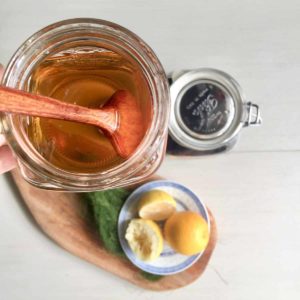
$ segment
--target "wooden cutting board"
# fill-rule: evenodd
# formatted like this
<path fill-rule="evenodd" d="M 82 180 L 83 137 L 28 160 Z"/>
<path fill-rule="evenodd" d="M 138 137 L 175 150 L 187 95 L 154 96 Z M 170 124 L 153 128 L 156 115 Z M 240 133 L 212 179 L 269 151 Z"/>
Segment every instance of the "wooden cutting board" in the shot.
<path fill-rule="evenodd" d="M 166 290 L 179 288 L 191 283 L 199 277 L 204 271 L 215 247 L 217 236 L 216 224 L 213 216 L 210 211 L 211 231 L 211 237 L 207 248 L 199 260 L 190 268 L 180 273 L 170 276 L 166 276 L 159 280 L 154 282 L 148 280 L 143 277 L 138 269 L 127 260 L 111 254 L 102 247 L 98 234 L 94 225 L 88 221 L 86 207 L 77 194 L 71 193 L 66 193 L 44 190 L 33 187 L 22 179 L 19 173 L 14 170 L 13 177 L 18 188 L 27 206 L 37 223 L 46 234 L 59 245 L 71 253 L 103 269 L 146 289 L 157 290 Z"/>

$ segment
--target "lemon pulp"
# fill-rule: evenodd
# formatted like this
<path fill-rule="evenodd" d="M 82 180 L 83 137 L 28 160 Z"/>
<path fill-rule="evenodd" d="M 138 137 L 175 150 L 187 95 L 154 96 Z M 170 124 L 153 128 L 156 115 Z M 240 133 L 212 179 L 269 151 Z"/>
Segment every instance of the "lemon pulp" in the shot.
<path fill-rule="evenodd" d="M 150 261 L 156 259 L 161 253 L 163 249 L 163 239 L 161 231 L 157 224 L 150 220 L 136 219 L 132 219 L 129 224 L 126 231 L 125 238 L 127 240 L 130 247 L 134 254 L 140 259 L 144 261 Z"/>

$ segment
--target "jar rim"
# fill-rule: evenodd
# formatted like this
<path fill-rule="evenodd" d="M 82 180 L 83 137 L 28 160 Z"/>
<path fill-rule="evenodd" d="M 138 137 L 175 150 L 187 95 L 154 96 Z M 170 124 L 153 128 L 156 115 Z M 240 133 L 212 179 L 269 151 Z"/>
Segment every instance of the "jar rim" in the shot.
<path fill-rule="evenodd" d="M 27 145 L 20 140 L 15 140 L 16 134 L 13 120 L 11 115 L 5 115 L 6 121 L 4 128 L 6 134 L 12 133 L 12 137 L 8 138 L 8 142 L 24 165 L 33 172 L 37 172 L 51 180 L 54 184 L 65 187 L 68 186 L 77 186 L 83 183 L 77 181 L 82 178 L 90 184 L 98 184 L 102 180 L 108 181 L 108 177 L 111 182 L 121 179 L 117 176 L 123 173 L 122 178 L 131 176 L 135 174 L 147 164 L 157 149 L 164 141 L 168 128 L 168 118 L 170 102 L 167 78 L 162 66 L 154 52 L 148 45 L 135 34 L 123 27 L 114 23 L 105 20 L 86 18 L 76 18 L 62 21 L 52 24 L 40 30 L 27 39 L 19 48 L 12 57 L 5 71 L 3 79 L 3 84 L 14 88 L 22 88 L 22 79 L 18 78 L 21 74 L 24 84 L 24 79 L 33 63 L 38 63 L 30 60 L 30 56 L 36 55 L 36 51 L 31 50 L 39 44 L 40 53 L 40 57 L 49 50 L 47 47 L 43 49 L 41 46 L 45 46 L 47 40 L 58 36 L 62 36 L 70 31 L 79 33 L 87 30 L 110 36 L 116 37 L 119 46 L 128 47 L 125 51 L 130 51 L 143 71 L 147 73 L 145 77 L 148 82 L 152 98 L 153 112 L 151 124 L 144 139 L 131 157 L 115 167 L 101 172 L 93 173 L 77 173 L 64 170 L 57 167 L 46 160 L 38 153 L 33 154 L 32 149 L 29 149 Z M 142 158 L 143 163 L 137 164 L 137 160 Z M 67 184 L 60 182 L 63 180 L 68 180 Z M 29 65 L 24 65 L 26 58 Z M 27 151 L 31 151 L 29 156 Z M 164 106 L 160 105 L 163 101 Z"/>

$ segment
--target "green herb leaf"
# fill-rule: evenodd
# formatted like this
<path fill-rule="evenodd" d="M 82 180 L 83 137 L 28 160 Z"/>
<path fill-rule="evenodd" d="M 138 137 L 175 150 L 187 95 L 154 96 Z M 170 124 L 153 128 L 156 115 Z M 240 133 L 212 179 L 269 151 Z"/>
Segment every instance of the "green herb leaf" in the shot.
<path fill-rule="evenodd" d="M 130 192 L 124 189 L 115 189 L 111 190 L 89 193 L 85 196 L 89 199 L 91 204 L 99 234 L 105 248 L 109 251 L 115 254 L 124 256 L 124 254 L 119 241 L 117 227 L 118 221 L 118 217 L 121 209 Z"/>
<path fill-rule="evenodd" d="M 143 271 L 141 271 L 141 275 L 146 279 L 150 281 L 157 281 L 161 279 L 162 277 L 163 279 L 163 276 L 150 273 Z"/>

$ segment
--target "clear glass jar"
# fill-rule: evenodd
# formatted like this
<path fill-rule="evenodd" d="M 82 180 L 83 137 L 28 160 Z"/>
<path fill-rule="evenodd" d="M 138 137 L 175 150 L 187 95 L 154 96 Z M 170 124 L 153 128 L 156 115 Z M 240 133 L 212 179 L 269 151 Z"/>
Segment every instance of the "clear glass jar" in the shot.
<path fill-rule="evenodd" d="M 152 49 L 133 33 L 122 27 L 110 22 L 94 19 L 72 19 L 53 24 L 39 31 L 24 42 L 11 59 L 5 71 L 2 83 L 7 86 L 18 89 L 24 90 L 28 89 L 27 81 L 33 69 L 48 56 L 59 51 L 80 51 L 80 47 L 88 47 L 97 48 L 105 47 L 126 53 L 137 63 L 145 78 L 151 92 L 153 112 L 151 124 L 143 141 L 131 157 L 119 165 L 105 171 L 94 173 L 78 173 L 66 171 L 58 168 L 45 159 L 35 150 L 24 131 L 22 124 L 22 116 L 17 117 L 9 114 L 1 114 L 2 130 L 6 137 L 8 143 L 15 153 L 22 176 L 30 183 L 41 188 L 58 190 L 79 191 L 88 191 L 118 187 L 134 184 L 150 176 L 159 166 L 165 154 L 169 111 L 169 90 L 168 81 L 162 66 Z"/>

